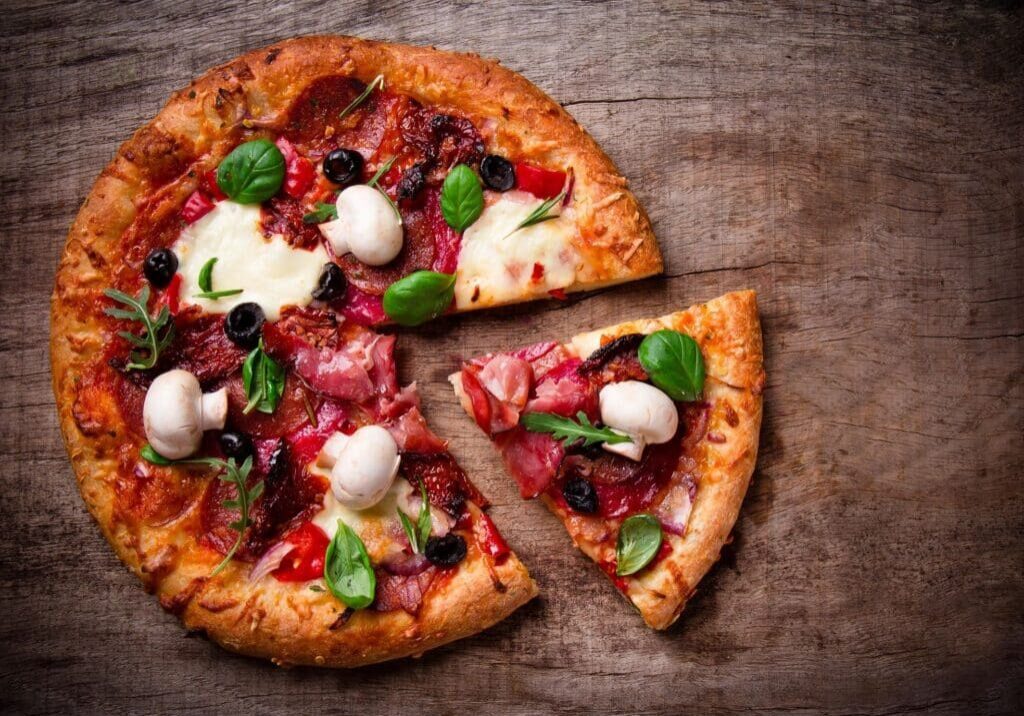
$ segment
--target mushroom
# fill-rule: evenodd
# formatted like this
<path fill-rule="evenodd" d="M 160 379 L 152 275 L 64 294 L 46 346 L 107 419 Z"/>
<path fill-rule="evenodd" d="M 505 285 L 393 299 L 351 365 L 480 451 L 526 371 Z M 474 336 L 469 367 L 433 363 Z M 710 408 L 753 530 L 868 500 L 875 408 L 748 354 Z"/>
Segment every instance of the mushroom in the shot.
<path fill-rule="evenodd" d="M 317 459 L 317 465 L 331 470 L 331 485 L 334 495 L 339 502 L 350 509 L 361 510 L 377 504 L 389 490 L 397 474 L 400 462 L 397 443 L 387 430 L 374 424 L 359 428 L 352 436 L 337 431 L 326 442 Z"/>
<path fill-rule="evenodd" d="M 160 455 L 169 459 L 183 459 L 195 453 L 200 446 L 204 430 L 223 429 L 227 414 L 227 393 L 224 387 L 212 393 L 204 394 L 196 377 L 188 371 L 177 369 L 161 374 L 153 381 L 146 394 L 143 410 L 143 424 L 148 441 Z"/>
<path fill-rule="evenodd" d="M 599 393 L 601 420 L 614 430 L 630 437 L 632 441 L 612 444 L 603 443 L 602 447 L 607 451 L 621 455 L 635 461 L 640 461 L 645 445 L 667 443 L 675 434 L 678 427 L 678 412 L 674 403 L 664 392 L 649 384 L 637 381 L 623 381 L 604 386 Z"/>
<path fill-rule="evenodd" d="M 319 225 L 321 232 L 329 241 L 337 257 L 350 252 L 362 263 L 373 266 L 382 266 L 396 258 L 403 246 L 403 231 L 400 217 L 389 200 L 379 189 L 366 185 L 354 185 L 343 190 L 336 199 L 337 219 Z"/>

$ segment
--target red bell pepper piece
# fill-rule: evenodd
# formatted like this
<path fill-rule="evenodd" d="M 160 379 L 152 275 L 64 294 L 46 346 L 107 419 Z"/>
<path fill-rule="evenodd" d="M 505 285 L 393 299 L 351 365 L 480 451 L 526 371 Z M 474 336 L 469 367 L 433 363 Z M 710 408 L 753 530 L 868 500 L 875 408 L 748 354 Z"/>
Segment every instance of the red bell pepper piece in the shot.
<path fill-rule="evenodd" d="M 324 573 L 324 558 L 329 541 L 325 532 L 312 522 L 305 522 L 282 539 L 295 547 L 284 558 L 281 565 L 271 573 L 278 580 L 284 582 L 300 582 L 321 578 Z"/>
<path fill-rule="evenodd" d="M 566 186 L 566 172 L 552 171 L 524 162 L 515 163 L 516 187 L 521 190 L 529 192 L 542 199 L 549 199 L 558 195 Z"/>
<path fill-rule="evenodd" d="M 214 203 L 202 192 L 197 190 L 192 193 L 186 201 L 182 208 L 181 213 L 182 218 L 189 224 L 194 223 L 211 211 L 214 207 Z"/>
<path fill-rule="evenodd" d="M 316 177 L 316 173 L 312 163 L 304 157 L 300 156 L 292 143 L 283 137 L 279 137 L 275 144 L 284 156 L 286 167 L 283 189 L 286 194 L 294 198 L 302 198 L 311 187 Z"/>
<path fill-rule="evenodd" d="M 488 515 L 481 512 L 474 523 L 474 533 L 477 543 L 482 550 L 493 558 L 496 564 L 502 564 L 511 552 L 510 548 Z"/>
<path fill-rule="evenodd" d="M 227 198 L 226 194 L 221 190 L 217 182 L 217 169 L 211 169 L 204 173 L 201 178 L 200 183 L 201 189 L 211 196 L 216 201 L 220 201 Z"/>
<path fill-rule="evenodd" d="M 180 289 L 182 282 L 182 275 L 179 273 L 175 273 L 170 282 L 157 299 L 157 307 L 167 306 L 169 311 L 172 316 L 178 314 L 180 299 Z"/>

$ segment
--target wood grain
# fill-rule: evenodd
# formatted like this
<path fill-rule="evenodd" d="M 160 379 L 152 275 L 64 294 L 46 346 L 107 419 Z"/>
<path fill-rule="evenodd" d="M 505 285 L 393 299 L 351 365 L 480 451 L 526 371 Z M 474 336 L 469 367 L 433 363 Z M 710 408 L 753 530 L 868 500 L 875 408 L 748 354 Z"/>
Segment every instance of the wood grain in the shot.
<path fill-rule="evenodd" d="M 0 481 L 0 710 L 13 713 L 274 713 L 660 713 L 1007 713 L 1024 709 L 1024 490 L 1024 13 L 1018 3 L 610 3 L 270 2 L 176 2 L 11 2 L 3 8 L 0 222 L 5 260 L 0 277 L 0 453 L 7 459 Z M 188 638 L 113 558 L 77 496 L 56 426 L 46 357 L 48 293 L 64 234 L 93 179 L 123 139 L 194 75 L 241 52 L 291 35 L 334 31 L 496 55 L 563 102 L 619 163 L 652 217 L 667 260 L 666 276 L 573 300 L 455 318 L 402 335 L 403 377 L 421 381 L 431 419 L 494 502 L 493 515 L 538 579 L 543 596 L 495 629 L 424 657 L 349 673 L 290 670 L 228 655 L 202 638 Z M 656 315 L 744 286 L 760 291 L 769 377 L 762 454 L 733 545 L 674 630 L 651 634 L 539 504 L 522 504 L 485 440 L 461 414 L 443 380 L 457 357 L 645 315 Z"/>

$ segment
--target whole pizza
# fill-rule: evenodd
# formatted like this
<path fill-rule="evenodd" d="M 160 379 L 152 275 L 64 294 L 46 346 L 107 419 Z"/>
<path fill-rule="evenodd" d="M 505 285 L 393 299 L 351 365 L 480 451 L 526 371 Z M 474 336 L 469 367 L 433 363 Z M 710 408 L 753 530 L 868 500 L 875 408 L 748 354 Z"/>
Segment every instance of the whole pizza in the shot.
<path fill-rule="evenodd" d="M 611 161 L 563 109 L 523 77 L 477 56 L 342 37 L 309 37 L 277 43 L 211 70 L 178 93 L 122 147 L 95 183 L 67 237 L 51 304 L 51 361 L 61 427 L 82 496 L 111 546 L 167 610 L 229 649 L 286 663 L 349 667 L 415 654 L 487 628 L 536 595 L 536 585 L 486 512 L 487 500 L 422 417 L 416 384 L 399 385 L 394 347 L 402 329 L 452 313 L 535 299 L 564 300 L 568 293 L 660 273 L 661 256 L 646 216 Z M 564 521 L 576 543 L 605 569 L 653 627 L 671 624 L 727 539 L 754 466 L 764 378 L 756 303 L 747 291 L 666 317 L 584 334 L 568 344 L 539 344 L 467 361 L 451 379 L 470 414 L 495 442 L 525 497 L 541 496 Z"/>

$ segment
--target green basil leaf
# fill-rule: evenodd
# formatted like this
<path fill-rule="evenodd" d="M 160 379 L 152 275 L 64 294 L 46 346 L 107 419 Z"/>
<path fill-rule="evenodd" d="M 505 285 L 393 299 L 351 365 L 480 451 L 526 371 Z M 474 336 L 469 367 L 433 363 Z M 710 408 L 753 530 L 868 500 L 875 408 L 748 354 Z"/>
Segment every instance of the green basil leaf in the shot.
<path fill-rule="evenodd" d="M 285 382 L 285 369 L 264 352 L 262 339 L 257 347 L 247 356 L 242 367 L 243 386 L 249 401 L 243 410 L 244 415 L 255 409 L 269 414 L 274 412 L 283 393 Z"/>
<path fill-rule="evenodd" d="M 555 439 L 562 440 L 566 446 L 582 438 L 582 448 L 598 443 L 618 444 L 633 441 L 626 435 L 618 433 L 607 427 L 598 428 L 590 422 L 584 411 L 578 411 L 577 416 L 578 422 L 571 419 L 551 413 L 539 412 L 524 413 L 521 418 L 521 423 L 525 429 L 531 432 L 541 432 L 550 433 Z"/>
<path fill-rule="evenodd" d="M 702 395 L 705 379 L 705 365 L 699 346 L 695 340 L 689 336 L 673 330 L 664 329 L 647 336 L 639 346 L 638 353 L 640 362 L 650 377 L 653 384 L 676 401 L 698 401 Z"/>
<path fill-rule="evenodd" d="M 419 542 L 422 551 L 425 547 L 429 538 L 432 525 L 432 517 L 429 500 L 425 487 L 425 483 L 422 479 L 420 483 L 421 505 L 417 523 Z"/>
<path fill-rule="evenodd" d="M 421 550 L 417 531 L 408 516 L 398 508 L 397 512 L 402 528 L 406 535 L 410 545 L 414 553 L 419 553 Z"/>
<path fill-rule="evenodd" d="M 285 161 L 281 152 L 273 143 L 266 139 L 257 139 L 239 145 L 221 162 L 217 170 L 216 180 L 219 187 L 230 199 L 243 204 L 258 204 L 274 196 L 281 186 L 285 175 Z"/>
<path fill-rule="evenodd" d="M 450 306 L 454 298 L 456 275 L 422 270 L 413 273 L 391 284 L 384 294 L 383 307 L 387 316 L 401 325 L 410 326 L 419 325 L 440 315 Z"/>
<path fill-rule="evenodd" d="M 348 607 L 355 609 L 365 608 L 373 602 L 376 588 L 376 578 L 364 544 L 357 534 L 339 518 L 336 534 L 327 547 L 324 566 L 324 579 L 331 593 Z"/>
<path fill-rule="evenodd" d="M 230 289 L 226 290 L 211 291 L 198 293 L 193 295 L 194 298 L 199 298 L 212 300 L 216 300 L 221 298 L 240 294 L 244 292 L 244 289 Z"/>
<path fill-rule="evenodd" d="M 201 291 L 206 292 L 212 292 L 212 271 L 218 260 L 217 256 L 208 260 L 201 268 L 198 278 L 198 285 Z"/>
<path fill-rule="evenodd" d="M 468 165 L 458 164 L 450 171 L 443 184 L 440 200 L 442 213 L 449 226 L 461 233 L 476 221 L 483 209 L 483 193 L 481 184 L 475 172 Z"/>
<path fill-rule="evenodd" d="M 650 514 L 642 513 L 627 518 L 620 527 L 616 549 L 617 568 L 615 573 L 619 576 L 632 575 L 650 563 L 657 553 L 662 543 L 662 531 L 659 521 Z"/>

